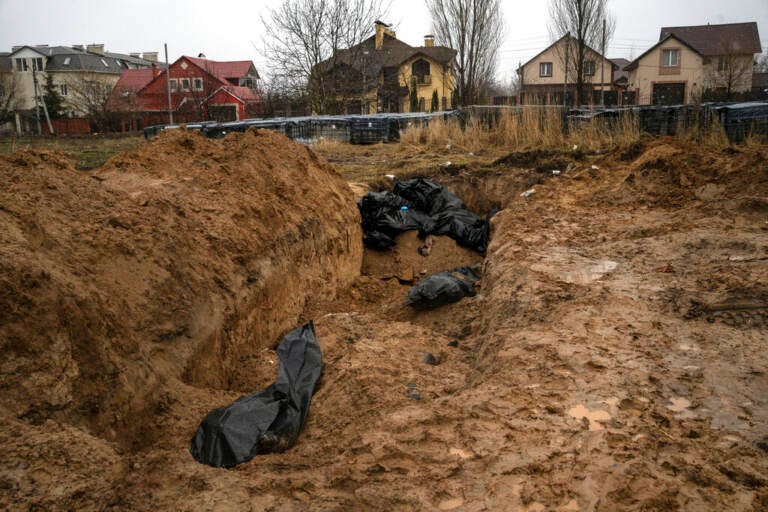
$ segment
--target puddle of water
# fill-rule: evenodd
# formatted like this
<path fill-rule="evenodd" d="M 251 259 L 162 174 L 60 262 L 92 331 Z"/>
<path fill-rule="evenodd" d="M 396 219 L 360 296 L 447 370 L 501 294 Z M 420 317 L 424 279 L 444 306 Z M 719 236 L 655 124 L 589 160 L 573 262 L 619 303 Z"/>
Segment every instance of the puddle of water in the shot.
<path fill-rule="evenodd" d="M 594 410 L 590 410 L 584 405 L 580 404 L 568 410 L 568 414 L 577 419 L 587 418 L 589 422 L 589 430 L 592 431 L 603 430 L 604 428 L 600 421 L 608 421 L 611 419 L 611 415 L 607 412 L 599 409 Z"/>
<path fill-rule="evenodd" d="M 576 284 L 589 284 L 600 279 L 605 275 L 617 269 L 618 263 L 610 260 L 599 260 L 590 264 L 581 266 L 562 275 L 562 279 L 566 282 Z"/>

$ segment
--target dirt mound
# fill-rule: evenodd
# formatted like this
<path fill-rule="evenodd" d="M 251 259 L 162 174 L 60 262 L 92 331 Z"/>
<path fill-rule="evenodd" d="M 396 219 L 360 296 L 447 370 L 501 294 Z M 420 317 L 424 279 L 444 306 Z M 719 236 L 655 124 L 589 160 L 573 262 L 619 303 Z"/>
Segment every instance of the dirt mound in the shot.
<path fill-rule="evenodd" d="M 726 150 L 720 151 L 679 139 L 662 138 L 645 145 L 636 145 L 618 154 L 615 161 L 612 155 L 600 162 L 600 167 L 623 168 L 619 173 L 609 176 L 604 174 L 600 176 L 601 181 L 591 195 L 591 204 L 651 205 L 665 207 L 679 207 L 694 199 L 710 200 L 751 190 L 756 186 L 764 186 L 768 181 L 768 167 L 761 149 Z M 627 168 L 623 161 L 628 155 L 634 157 Z"/>
<path fill-rule="evenodd" d="M 275 377 L 268 361 L 253 361 L 297 323 L 308 299 L 329 298 L 359 275 L 362 254 L 360 222 L 350 189 L 331 167 L 306 148 L 270 131 L 238 133 L 216 142 L 185 131 L 168 132 L 134 151 L 116 156 L 97 172 L 77 172 L 69 159 L 50 152 L 21 152 L 0 158 L 0 273 L 0 341 L 5 362 L 0 370 L 1 406 L 22 422 L 2 425 L 3 434 L 24 424 L 45 425 L 48 420 L 84 428 L 86 432 L 130 450 L 143 448 L 154 436 L 153 415 L 180 398 L 182 383 L 250 392 Z"/>

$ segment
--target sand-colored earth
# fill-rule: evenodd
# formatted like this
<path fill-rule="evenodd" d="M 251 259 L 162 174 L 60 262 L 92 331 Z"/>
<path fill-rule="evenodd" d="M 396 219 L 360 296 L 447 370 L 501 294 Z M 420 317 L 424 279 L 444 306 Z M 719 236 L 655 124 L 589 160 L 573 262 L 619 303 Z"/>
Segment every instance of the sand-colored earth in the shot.
<path fill-rule="evenodd" d="M 492 241 L 485 258 L 441 237 L 422 241 L 413 233 L 402 234 L 393 253 L 363 252 L 353 192 L 323 159 L 277 135 L 251 131 L 215 142 L 182 132 L 168 134 L 91 172 L 74 171 L 71 162 L 52 152 L 16 153 L 0 160 L 0 271 L 0 387 L 0 507 L 15 510 L 452 510 L 463 511 L 766 510 L 768 502 L 768 147 L 741 147 L 722 152 L 667 138 L 594 156 L 566 156 L 558 176 L 547 168 L 552 155 L 516 155 L 489 167 L 435 175 L 482 215 L 495 203 L 503 208 L 492 220 Z M 284 453 L 264 455 L 229 471 L 195 463 L 188 451 L 189 439 L 206 412 L 271 382 L 276 369 L 273 348 L 284 332 L 313 317 L 326 366 L 298 444 Z M 476 296 L 434 311 L 416 312 L 404 305 L 408 288 L 426 273 L 482 261 L 484 275 Z"/>

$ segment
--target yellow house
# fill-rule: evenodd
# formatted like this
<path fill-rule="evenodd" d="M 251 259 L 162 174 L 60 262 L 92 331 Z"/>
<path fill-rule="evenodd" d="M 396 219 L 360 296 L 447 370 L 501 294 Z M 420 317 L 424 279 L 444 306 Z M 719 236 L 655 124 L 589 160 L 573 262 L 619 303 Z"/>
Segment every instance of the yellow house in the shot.
<path fill-rule="evenodd" d="M 413 47 L 397 39 L 395 33 L 384 23 L 376 21 L 374 35 L 354 47 L 338 51 L 334 56 L 319 65 L 315 80 L 324 80 L 324 85 L 334 92 L 337 99 L 335 113 L 366 114 L 381 112 L 412 112 L 412 104 L 416 111 L 448 110 L 453 108 L 453 94 L 455 86 L 455 57 L 457 52 L 451 48 L 435 45 L 433 35 L 425 36 L 424 46 Z"/>
<path fill-rule="evenodd" d="M 567 35 L 562 37 L 524 64 L 519 70 L 522 103 L 535 104 L 563 104 L 564 90 L 569 94 L 569 105 L 576 101 L 582 104 L 599 103 L 599 97 L 596 92 L 605 91 L 610 93 L 613 89 L 613 77 L 619 66 L 588 46 L 585 46 L 585 57 L 582 71 L 585 93 L 591 93 L 585 98 L 576 98 L 577 79 L 576 58 L 578 43 L 576 39 Z"/>
<path fill-rule="evenodd" d="M 728 24 L 662 28 L 659 42 L 653 46 L 624 68 L 629 72 L 628 89 L 635 91 L 639 104 L 677 104 L 692 103 L 705 99 L 716 99 L 727 100 L 734 99 L 736 94 L 749 92 L 752 87 L 754 54 L 762 52 L 756 22 Z"/>

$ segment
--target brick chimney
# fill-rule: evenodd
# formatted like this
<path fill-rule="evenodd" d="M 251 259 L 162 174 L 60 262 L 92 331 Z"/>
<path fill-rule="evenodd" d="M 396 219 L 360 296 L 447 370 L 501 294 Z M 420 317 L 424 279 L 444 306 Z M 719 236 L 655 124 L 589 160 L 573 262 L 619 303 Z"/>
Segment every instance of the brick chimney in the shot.
<path fill-rule="evenodd" d="M 156 62 L 153 62 L 152 65 L 152 71 L 153 77 L 157 77 L 159 75 L 160 71 L 160 70 Z"/>
<path fill-rule="evenodd" d="M 143 55 L 143 59 L 149 61 L 153 62 L 157 62 L 158 58 L 158 52 L 144 52 Z"/>
<path fill-rule="evenodd" d="M 86 46 L 89 53 L 93 53 L 97 54 L 104 55 L 105 51 L 104 48 L 104 44 L 90 44 Z"/>
<path fill-rule="evenodd" d="M 382 48 L 384 40 L 384 36 L 387 35 L 394 38 L 396 37 L 395 32 L 390 29 L 390 26 L 378 20 L 375 23 L 375 49 L 379 50 Z"/>
<path fill-rule="evenodd" d="M 434 35 L 430 34 L 424 36 L 424 46 L 427 47 L 434 47 Z"/>

